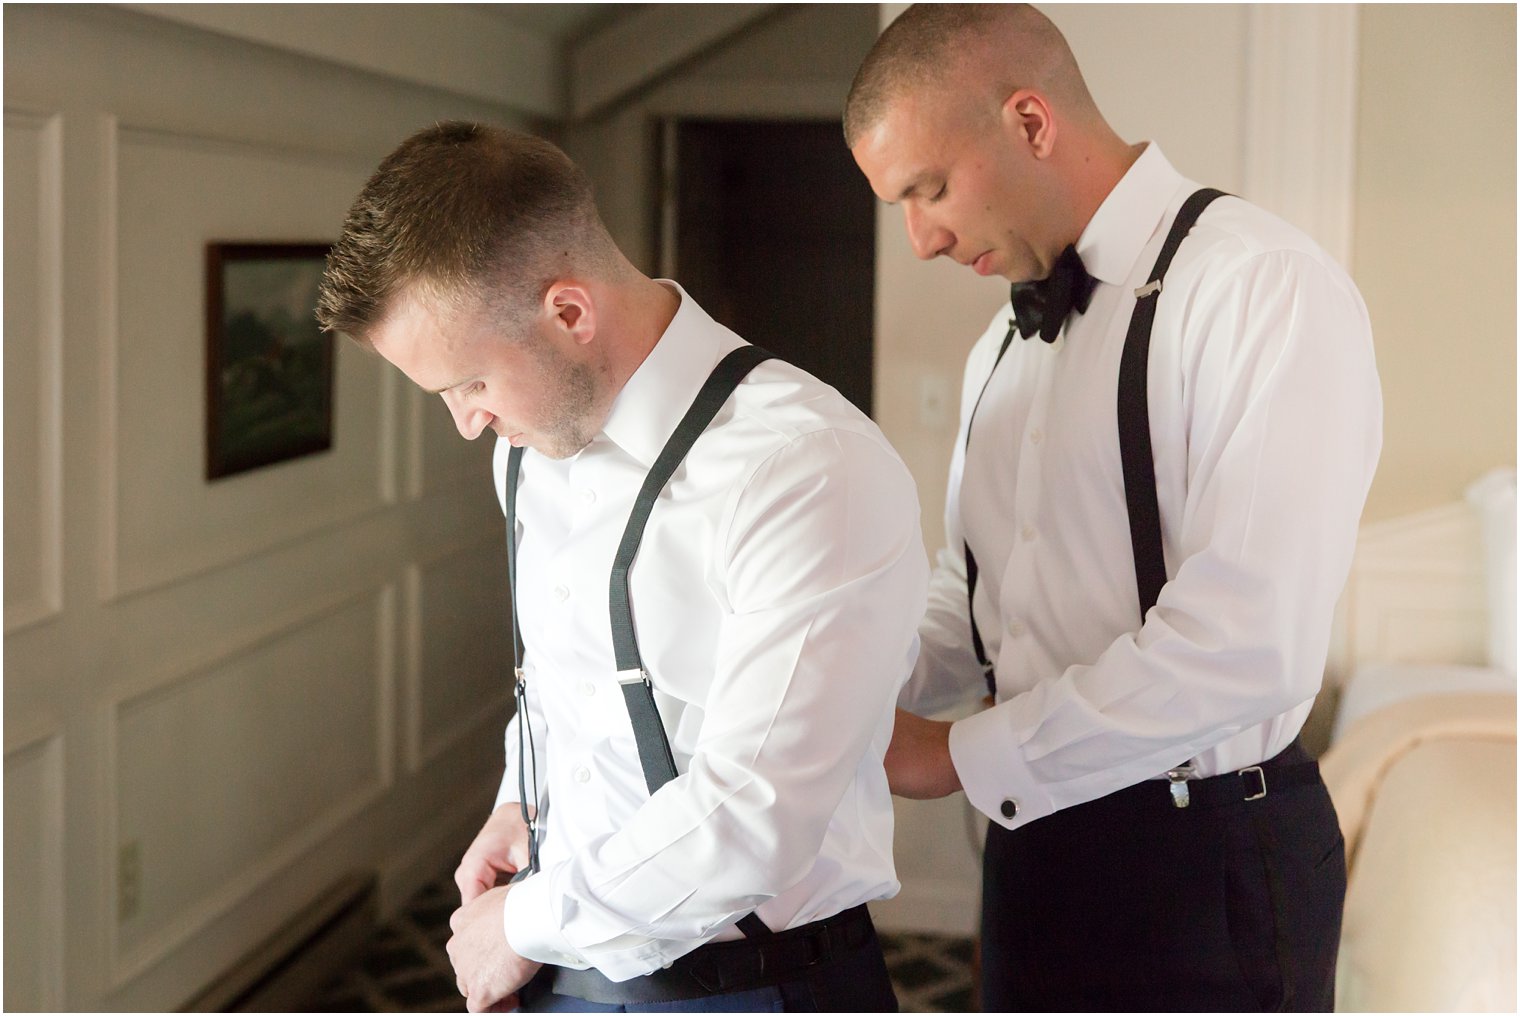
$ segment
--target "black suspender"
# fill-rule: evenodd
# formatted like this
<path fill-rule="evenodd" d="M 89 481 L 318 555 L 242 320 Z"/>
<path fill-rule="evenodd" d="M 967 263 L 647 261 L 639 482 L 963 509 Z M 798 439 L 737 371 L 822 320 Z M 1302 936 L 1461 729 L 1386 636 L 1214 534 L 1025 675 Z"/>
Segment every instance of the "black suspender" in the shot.
<path fill-rule="evenodd" d="M 731 351 L 715 367 L 652 466 L 638 494 L 614 560 L 609 587 L 609 614 L 616 664 L 647 787 L 651 795 L 678 774 L 653 694 L 652 685 L 639 652 L 631 608 L 629 574 L 646 526 L 659 495 L 689 451 L 743 378 L 757 365 L 773 355 L 755 346 L 747 345 Z M 505 503 L 509 538 L 509 577 L 513 590 L 513 637 L 518 709 L 523 707 L 525 688 L 522 669 L 524 648 L 519 633 L 516 609 L 516 558 L 515 503 L 522 448 L 514 447 L 509 454 Z M 773 934 L 752 912 L 737 923 L 750 938 Z M 527 718 L 519 713 L 519 788 L 526 818 L 526 789 L 523 784 L 522 730 Z M 536 829 L 529 824 L 532 870 L 537 870 Z"/>
<path fill-rule="evenodd" d="M 694 444 L 743 377 L 772 354 L 751 345 L 734 350 L 717 365 L 652 466 L 637 497 L 614 560 L 609 591 L 610 623 L 619 679 L 633 726 L 647 786 L 651 794 L 678 775 L 652 693 L 652 686 L 639 653 L 631 609 L 629 573 L 658 495 Z"/>
<path fill-rule="evenodd" d="M 1161 249 L 1146 285 L 1136 292 L 1137 300 L 1131 319 L 1121 360 L 1117 405 L 1119 437 L 1139 603 L 1141 625 L 1150 608 L 1154 606 L 1167 579 L 1149 426 L 1147 368 L 1152 328 L 1164 276 L 1182 242 L 1204 209 L 1224 192 L 1206 187 L 1192 194 L 1182 206 Z"/>
<path fill-rule="evenodd" d="M 968 614 L 973 651 L 983 673 L 989 696 L 996 697 L 995 669 L 987 656 L 984 643 L 974 616 L 974 596 L 978 574 L 978 567 L 968 541 L 963 538 L 963 548 L 966 565 L 968 591 L 967 596 Z M 992 376 L 1017 332 L 1016 322 L 1010 319 L 1008 329 L 992 367 L 968 419 L 966 441 L 963 452 L 969 452 L 969 443 L 972 423 Z"/>
<path fill-rule="evenodd" d="M 1192 194 L 1184 203 L 1172 225 L 1145 286 L 1135 292 L 1137 297 L 1121 357 L 1117 403 L 1117 421 L 1141 623 L 1167 580 L 1148 415 L 1147 372 L 1150 339 L 1163 278 L 1180 245 L 1206 207 L 1224 192 L 1206 187 Z M 972 607 L 978 571 L 974 556 L 966 542 L 968 605 L 973 650 L 985 674 L 990 694 L 996 692 L 993 664 L 988 660 Z M 983 395 L 1016 330 L 1012 323 L 983 389 Z M 968 419 L 967 444 L 969 448 L 970 423 Z"/>
<path fill-rule="evenodd" d="M 526 775 L 529 757 L 533 767 L 532 781 L 535 793 L 535 808 L 537 803 L 538 778 L 536 768 L 536 754 L 526 713 L 526 687 L 523 668 L 524 645 L 521 637 L 517 606 L 517 564 L 516 498 L 523 448 L 514 446 L 509 453 L 505 490 L 505 504 L 514 673 L 514 691 L 515 709 L 518 722 L 519 772 L 518 782 L 520 814 L 528 832 L 529 854 L 528 865 L 515 876 L 513 881 L 539 871 L 537 825 L 538 815 L 529 813 Z"/>

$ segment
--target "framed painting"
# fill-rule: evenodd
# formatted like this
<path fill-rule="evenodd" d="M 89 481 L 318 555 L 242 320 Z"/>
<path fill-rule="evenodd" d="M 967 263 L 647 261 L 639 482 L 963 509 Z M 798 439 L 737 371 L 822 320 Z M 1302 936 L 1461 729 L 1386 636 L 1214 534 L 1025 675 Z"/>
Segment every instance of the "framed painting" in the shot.
<path fill-rule="evenodd" d="M 315 316 L 316 298 L 329 244 L 210 243 L 206 249 L 207 310 L 206 363 L 206 477 L 210 481 L 332 448 L 334 380 L 333 338 L 320 332 Z"/>

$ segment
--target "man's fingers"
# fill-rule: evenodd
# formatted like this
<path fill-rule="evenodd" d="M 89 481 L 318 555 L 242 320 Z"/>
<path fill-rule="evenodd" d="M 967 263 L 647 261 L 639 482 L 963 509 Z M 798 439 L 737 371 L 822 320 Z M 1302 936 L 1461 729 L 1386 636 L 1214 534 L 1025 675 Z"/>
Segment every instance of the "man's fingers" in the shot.
<path fill-rule="evenodd" d="M 507 854 L 507 859 L 514 872 L 526 867 L 529 861 L 527 843 L 519 841 L 512 844 L 509 848 Z"/>
<path fill-rule="evenodd" d="M 455 874 L 455 881 L 460 893 L 462 905 L 467 904 L 495 885 L 499 873 L 502 869 L 486 860 L 467 858 L 461 864 Z"/>

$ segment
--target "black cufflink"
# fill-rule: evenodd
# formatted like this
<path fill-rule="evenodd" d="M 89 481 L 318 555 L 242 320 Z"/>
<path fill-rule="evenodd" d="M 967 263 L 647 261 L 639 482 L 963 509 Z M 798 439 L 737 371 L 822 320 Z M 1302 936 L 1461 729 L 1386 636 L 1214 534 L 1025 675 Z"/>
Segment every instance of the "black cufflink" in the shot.
<path fill-rule="evenodd" d="M 1008 799 L 1001 803 L 1001 812 L 1004 817 L 1010 819 L 1016 817 L 1018 810 L 1018 805 L 1016 800 Z"/>

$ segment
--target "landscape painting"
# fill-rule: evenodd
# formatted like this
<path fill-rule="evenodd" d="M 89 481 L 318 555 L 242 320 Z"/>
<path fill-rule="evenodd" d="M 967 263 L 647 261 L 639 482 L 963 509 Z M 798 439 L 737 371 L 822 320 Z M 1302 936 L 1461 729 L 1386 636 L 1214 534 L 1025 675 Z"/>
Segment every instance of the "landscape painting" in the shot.
<path fill-rule="evenodd" d="M 334 358 L 332 338 L 320 331 L 315 318 L 316 295 L 329 247 L 324 244 L 213 243 L 207 245 L 207 480 L 213 480 L 332 448 Z"/>

